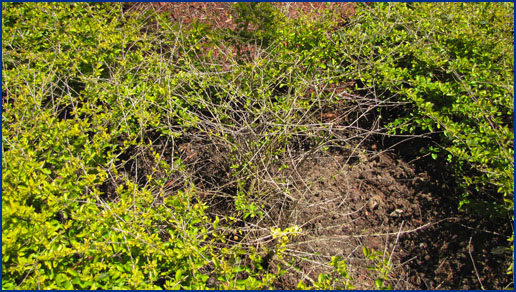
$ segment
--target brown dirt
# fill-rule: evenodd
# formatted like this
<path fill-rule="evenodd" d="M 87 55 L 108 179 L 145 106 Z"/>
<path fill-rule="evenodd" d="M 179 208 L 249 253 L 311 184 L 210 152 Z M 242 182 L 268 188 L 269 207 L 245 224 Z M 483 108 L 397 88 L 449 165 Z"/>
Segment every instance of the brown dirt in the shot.
<path fill-rule="evenodd" d="M 233 2 L 163 2 L 145 3 L 139 3 L 129 4 L 129 9 L 154 9 L 158 11 L 163 11 L 170 15 L 170 19 L 176 21 L 186 24 L 192 23 L 195 19 L 202 23 L 209 24 L 214 27 L 224 29 L 226 28 L 235 29 L 236 25 L 234 22 L 234 15 L 231 9 Z M 354 14 L 354 4 L 344 2 L 336 3 L 314 2 L 278 2 L 273 4 L 277 7 L 287 16 L 291 18 L 297 18 L 300 12 L 316 18 L 319 14 L 321 9 L 326 8 L 338 11 L 342 16 L 347 17 Z"/>
<path fill-rule="evenodd" d="M 320 272 L 328 272 L 328 267 L 321 264 L 329 261 L 332 256 L 340 256 L 348 261 L 357 288 L 362 289 L 374 288 L 375 272 L 368 273 L 366 267 L 375 263 L 363 260 L 362 245 L 382 252 L 387 257 L 392 257 L 391 285 L 396 289 L 479 289 L 482 285 L 487 288 L 503 288 L 506 284 L 503 276 L 512 259 L 510 254 L 496 255 L 492 253 L 493 248 L 503 245 L 510 231 L 510 226 L 490 223 L 459 213 L 456 202 L 441 195 L 450 190 L 441 181 L 427 171 L 417 170 L 416 162 L 408 163 L 399 155 L 394 152 L 373 152 L 359 155 L 358 161 L 350 163 L 349 156 L 336 153 L 324 153 L 308 158 L 294 169 L 298 176 L 293 180 L 289 203 L 278 202 L 277 209 L 283 213 L 279 220 L 302 227 L 303 235 L 296 238 L 289 251 L 303 271 L 285 275 L 278 284 L 284 288 L 293 289 L 303 274 L 314 280 Z"/>
<path fill-rule="evenodd" d="M 295 238 L 286 253 L 302 270 L 291 269 L 275 284 L 282 289 L 293 289 L 301 279 L 308 283 L 320 273 L 329 271 L 327 264 L 332 256 L 342 256 L 348 263 L 357 289 L 372 289 L 378 274 L 365 268 L 375 263 L 365 260 L 362 251 L 363 245 L 378 250 L 393 263 L 389 283 L 397 289 L 502 289 L 509 285 L 505 273 L 512 260 L 511 253 L 499 252 L 499 247 L 505 245 L 513 227 L 507 225 L 508 220 L 490 221 L 458 211 L 457 193 L 454 189 L 452 176 L 447 171 L 446 162 L 430 160 L 428 156 L 415 160 L 419 148 L 429 141 L 422 140 L 412 143 L 402 143 L 393 149 L 370 138 L 363 146 L 357 148 L 357 155 L 335 151 L 309 153 L 310 149 L 300 150 L 288 164 L 288 180 L 283 187 L 287 190 L 284 194 L 269 201 L 269 212 L 263 222 L 252 222 L 254 227 L 278 226 L 284 228 L 294 225 L 302 227 L 302 235 Z M 151 8 L 168 12 L 173 20 L 190 23 L 195 19 L 223 28 L 233 29 L 235 25 L 231 16 L 231 3 L 133 3 L 128 9 Z M 211 148 L 198 141 L 189 141 L 182 146 L 191 148 L 202 154 L 190 159 L 189 167 L 195 167 L 202 159 L 209 162 L 202 171 L 204 180 L 199 182 L 208 196 L 218 181 L 226 182 L 227 170 L 221 150 Z M 347 16 L 354 14 L 354 5 L 349 3 L 297 3 L 275 3 L 290 17 L 297 17 L 297 9 L 317 15 L 317 9 L 327 5 Z M 227 202 L 219 200 L 219 211 L 229 206 Z M 185 157 L 191 153 L 185 150 Z"/>

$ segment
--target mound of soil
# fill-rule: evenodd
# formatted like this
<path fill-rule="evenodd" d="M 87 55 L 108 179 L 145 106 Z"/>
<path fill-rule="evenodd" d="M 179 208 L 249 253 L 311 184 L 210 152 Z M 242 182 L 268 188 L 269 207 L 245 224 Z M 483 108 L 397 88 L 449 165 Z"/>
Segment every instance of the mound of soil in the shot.
<path fill-rule="evenodd" d="M 294 170 L 297 175 L 288 198 L 288 203 L 278 202 L 277 210 L 281 210 L 281 220 L 302 227 L 303 235 L 296 238 L 288 253 L 295 258 L 302 271 L 291 271 L 299 275 L 285 274 L 278 285 L 286 289 L 295 288 L 300 278 L 315 279 L 319 273 L 330 271 L 323 263 L 328 263 L 332 256 L 342 256 L 350 266 L 356 288 L 363 289 L 374 287 L 374 282 L 379 275 L 375 272 L 367 272 L 367 267 L 376 263 L 364 260 L 361 247 L 365 246 L 382 252 L 382 257 L 391 259 L 392 269 L 389 275 L 393 289 L 457 289 L 502 288 L 506 286 L 502 276 L 512 259 L 510 254 L 497 252 L 506 240 L 510 227 L 487 222 L 458 212 L 455 201 L 446 198 L 446 185 L 425 171 L 418 171 L 414 163 L 409 164 L 394 152 L 363 153 L 357 161 L 350 163 L 349 156 L 336 153 L 328 153 L 308 158 Z"/>

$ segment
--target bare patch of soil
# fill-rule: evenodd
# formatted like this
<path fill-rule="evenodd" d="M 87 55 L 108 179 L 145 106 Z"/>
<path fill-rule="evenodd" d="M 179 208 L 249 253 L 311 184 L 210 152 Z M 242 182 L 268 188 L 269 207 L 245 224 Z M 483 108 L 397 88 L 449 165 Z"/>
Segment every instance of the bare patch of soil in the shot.
<path fill-rule="evenodd" d="M 283 183 L 274 182 L 263 189 L 281 188 L 264 199 L 266 213 L 263 220 L 240 221 L 238 225 L 245 232 L 251 230 L 254 234 L 249 233 L 239 240 L 248 245 L 254 245 L 257 241 L 271 249 L 276 242 L 265 239 L 271 226 L 283 229 L 295 225 L 301 227 L 301 234 L 288 245 L 286 256 L 298 269 L 292 268 L 276 282 L 276 288 L 295 289 L 300 279 L 309 284 L 317 279 L 317 275 L 331 270 L 328 264 L 332 256 L 340 256 L 347 261 L 357 289 L 372 289 L 379 273 L 367 269 L 377 263 L 365 259 L 361 251 L 364 246 L 380 251 L 382 255 L 379 260 L 388 259 L 391 263 L 388 282 L 396 289 L 501 289 L 507 286 L 506 270 L 512 259 L 511 254 L 502 250 L 512 228 L 505 223 L 489 221 L 459 211 L 456 192 L 445 162 L 415 156 L 422 141 L 400 143 L 396 149 L 384 150 L 372 139 L 352 155 L 346 151 L 309 152 L 312 148 L 301 149 L 282 161 L 290 167 L 270 174 L 274 177 L 286 178 Z M 224 153 L 192 140 L 189 145 L 200 153 L 187 164 L 194 169 L 197 164 L 205 165 L 198 173 L 201 199 L 210 205 L 209 211 L 218 215 L 231 214 L 234 210 L 234 197 L 236 191 L 226 184 L 228 170 L 220 171 L 228 165 L 224 161 Z M 274 257 L 268 257 L 266 266 L 273 270 L 278 262 L 285 263 Z M 218 188 L 216 181 L 204 181 L 202 177 L 221 180 Z"/>
<path fill-rule="evenodd" d="M 290 203 L 278 203 L 277 209 L 281 211 L 281 220 L 287 224 L 302 226 L 302 236 L 295 238 L 288 252 L 304 270 L 284 275 L 278 285 L 286 289 L 295 288 L 299 279 L 316 279 L 318 273 L 330 271 L 323 263 L 329 262 L 331 256 L 340 256 L 348 261 L 357 289 L 374 288 L 375 272 L 367 272 L 367 267 L 375 264 L 365 260 L 361 250 L 364 245 L 379 251 L 392 260 L 391 283 L 394 289 L 479 289 L 482 285 L 486 288 L 503 288 L 507 284 L 502 279 L 511 260 L 511 254 L 493 254 L 497 246 L 503 246 L 511 226 L 498 225 L 458 213 L 456 202 L 443 196 L 446 191 L 437 179 L 425 171 L 418 171 L 416 165 L 407 163 L 398 155 L 392 152 L 362 154 L 357 162 L 350 163 L 347 155 L 336 153 L 327 153 L 309 158 L 295 168 L 296 177 L 292 183 L 292 191 L 288 196 Z"/>
<path fill-rule="evenodd" d="M 512 258 L 510 253 L 504 252 L 502 248 L 511 231 L 506 220 L 495 222 L 461 212 L 457 208 L 457 195 L 453 188 L 453 180 L 447 172 L 443 162 L 423 158 L 415 159 L 411 154 L 415 146 L 408 142 L 400 144 L 397 150 L 382 151 L 371 139 L 369 149 L 360 149 L 355 157 L 344 151 L 310 152 L 310 148 L 299 151 L 284 161 L 289 167 L 271 175 L 288 179 L 279 185 L 275 182 L 263 188 L 279 188 L 284 190 L 264 198 L 266 214 L 263 220 L 249 220 L 240 224 L 242 230 L 254 230 L 255 234 L 248 234 L 243 240 L 247 245 L 259 241 L 271 248 L 275 243 L 265 239 L 270 227 L 286 228 L 292 226 L 301 226 L 301 235 L 292 240 L 285 254 L 287 261 L 293 260 L 293 267 L 276 282 L 276 288 L 295 289 L 300 279 L 309 285 L 317 278 L 318 274 L 330 272 L 329 262 L 332 256 L 339 256 L 347 261 L 357 289 L 371 289 L 379 275 L 379 271 L 369 271 L 367 267 L 374 266 L 376 262 L 364 259 L 362 250 L 364 246 L 381 252 L 380 260 L 388 259 L 391 263 L 388 283 L 397 289 L 501 289 L 510 284 L 504 276 Z M 272 256 L 267 265 L 272 271 L 282 261 Z M 220 205 L 209 208 L 218 214 L 230 212 Z M 217 196 L 213 196 L 209 201 L 216 202 Z"/>

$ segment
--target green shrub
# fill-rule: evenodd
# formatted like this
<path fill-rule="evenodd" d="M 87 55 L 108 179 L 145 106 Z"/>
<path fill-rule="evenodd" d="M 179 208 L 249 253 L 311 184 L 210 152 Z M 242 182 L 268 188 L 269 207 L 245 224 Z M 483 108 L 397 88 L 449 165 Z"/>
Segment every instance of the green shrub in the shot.
<path fill-rule="evenodd" d="M 269 45 L 272 40 L 276 39 L 276 29 L 281 21 L 282 17 L 279 11 L 271 3 L 261 2 L 238 2 L 233 5 L 232 9 L 236 15 L 235 21 L 237 25 L 236 29 L 239 35 L 245 40 L 258 43 L 265 46 Z"/>
<path fill-rule="evenodd" d="M 496 208 L 512 211 L 513 180 L 513 97 L 512 16 L 513 4 L 386 4 L 362 5 L 352 25 L 336 29 L 335 13 L 327 10 L 319 21 L 288 20 L 270 3 L 235 3 L 237 46 L 255 45 L 255 53 L 247 59 L 225 53 L 233 44 L 225 32 L 197 22 L 185 28 L 152 11 L 131 12 L 118 3 L 2 3 L 3 63 L 2 73 L 3 105 L 2 285 L 3 289 L 207 289 L 270 289 L 290 265 L 286 247 L 300 231 L 297 226 L 283 227 L 272 226 L 268 234 L 277 244 L 267 247 L 247 246 L 228 236 L 241 236 L 239 224 L 247 220 L 263 219 L 268 198 L 277 191 L 263 187 L 262 182 L 283 183 L 283 177 L 269 170 L 286 169 L 288 165 L 279 166 L 291 143 L 311 143 L 318 152 L 337 140 L 333 129 L 316 117 L 323 110 L 342 100 L 326 88 L 353 79 L 382 90 L 374 99 L 411 103 L 407 115 L 389 124 L 392 132 L 443 131 L 442 147 L 430 149 L 434 155 L 449 156 L 466 191 L 496 191 L 506 200 Z M 207 213 L 208 205 L 201 201 L 195 171 L 188 170 L 187 157 L 178 155 L 177 143 L 196 139 L 207 141 L 226 154 L 222 159 L 233 194 L 227 194 L 235 207 L 222 217 Z M 354 288 L 346 262 L 335 256 L 330 263 L 333 270 L 318 277 L 311 286 L 300 283 L 300 288 Z M 377 288 L 388 288 L 389 261 L 378 261 L 380 255 L 367 249 L 366 258 L 375 262 L 373 269 L 378 272 Z M 180 176 L 184 180 L 178 189 L 168 190 L 169 183 Z M 278 265 L 266 268 L 269 254 Z"/>
<path fill-rule="evenodd" d="M 374 86 L 379 98 L 393 101 L 410 102 L 409 114 L 389 124 L 393 133 L 400 132 L 413 133 L 417 130 L 441 132 L 442 140 L 438 148 L 431 149 L 435 158 L 440 154 L 454 164 L 459 182 L 465 191 L 460 205 L 470 203 L 470 192 L 498 193 L 503 201 L 486 199 L 495 205 L 495 211 L 504 214 L 513 210 L 513 145 L 514 136 L 513 129 L 514 100 L 513 95 L 514 68 L 513 49 L 513 3 L 398 3 L 394 4 L 382 3 L 357 8 L 356 22 L 349 28 L 338 33 L 343 45 L 340 49 L 354 68 L 361 68 L 354 75 L 363 82 L 365 87 Z"/>
<path fill-rule="evenodd" d="M 3 79 L 3 138 L 2 255 L 3 289 L 205 289 L 209 278 L 215 277 L 215 287 L 259 289 L 270 286 L 276 275 L 239 265 L 250 253 L 238 245 L 227 245 L 225 230 L 233 223 L 207 217 L 205 213 L 207 206 L 197 200 L 195 187 L 186 184 L 184 190 L 171 193 L 162 190 L 167 178 L 183 163 L 177 158 L 172 166 L 165 162 L 149 140 L 149 132 L 155 130 L 168 137 L 178 137 L 198 121 L 188 110 L 195 110 L 202 95 L 191 94 L 191 89 L 206 89 L 206 82 L 199 84 L 193 74 L 187 72 L 189 51 L 179 52 L 166 62 L 152 45 L 174 47 L 174 38 L 162 41 L 157 35 L 142 33 L 147 15 L 123 14 L 121 4 L 95 4 L 3 3 L 4 62 Z M 152 172 L 146 176 L 146 184 L 140 184 L 141 178 L 129 176 L 123 166 L 135 157 L 123 158 L 135 147 L 154 156 Z M 181 49 L 190 48 L 189 43 L 194 42 L 195 31 L 182 35 L 169 23 L 165 33 L 182 39 Z"/>

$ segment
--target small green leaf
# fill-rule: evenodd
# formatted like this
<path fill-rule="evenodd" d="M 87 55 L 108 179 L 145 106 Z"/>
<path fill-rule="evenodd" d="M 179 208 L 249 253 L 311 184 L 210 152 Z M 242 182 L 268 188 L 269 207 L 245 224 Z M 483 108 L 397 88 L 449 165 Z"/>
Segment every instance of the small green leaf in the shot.
<path fill-rule="evenodd" d="M 365 245 L 363 248 L 363 252 L 364 256 L 368 257 L 370 253 L 369 247 L 368 249 Z"/>
<path fill-rule="evenodd" d="M 70 268 L 68 268 L 67 271 L 69 274 L 75 277 L 79 276 L 78 275 L 78 274 L 74 269 Z"/>
<path fill-rule="evenodd" d="M 100 281 L 108 277 L 110 275 L 107 273 L 102 273 L 98 275 L 96 280 L 99 281 Z"/>
<path fill-rule="evenodd" d="M 175 277 L 176 281 L 180 281 L 182 278 L 182 273 L 183 273 L 182 269 L 178 269 L 177 271 L 176 269 Z"/>
<path fill-rule="evenodd" d="M 383 284 L 384 280 L 382 279 L 377 279 L 375 282 L 376 286 L 381 289 L 383 286 Z"/>
<path fill-rule="evenodd" d="M 297 284 L 297 289 L 300 290 L 306 290 L 306 286 L 302 280 Z"/>

